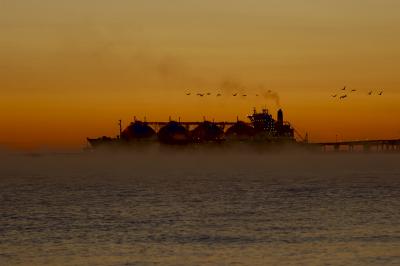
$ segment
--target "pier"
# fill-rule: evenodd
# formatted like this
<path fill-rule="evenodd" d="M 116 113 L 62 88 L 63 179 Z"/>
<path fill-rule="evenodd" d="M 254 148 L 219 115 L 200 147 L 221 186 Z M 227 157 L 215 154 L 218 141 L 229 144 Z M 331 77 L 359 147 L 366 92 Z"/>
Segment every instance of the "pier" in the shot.
<path fill-rule="evenodd" d="M 389 140 L 363 140 L 349 141 L 331 142 L 313 143 L 312 145 L 318 146 L 324 151 L 337 151 L 335 152 L 344 151 L 361 151 L 368 152 L 372 151 L 377 152 L 400 152 L 400 139 L 391 139 Z"/>

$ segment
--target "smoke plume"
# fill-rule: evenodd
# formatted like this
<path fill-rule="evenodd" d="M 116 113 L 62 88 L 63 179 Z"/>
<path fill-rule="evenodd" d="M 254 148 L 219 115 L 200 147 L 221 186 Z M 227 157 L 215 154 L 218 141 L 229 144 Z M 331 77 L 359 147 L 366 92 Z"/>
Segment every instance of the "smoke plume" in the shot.
<path fill-rule="evenodd" d="M 262 94 L 263 95 L 265 99 L 274 101 L 277 107 L 280 107 L 280 98 L 277 92 L 272 91 L 270 90 L 267 91 Z"/>
<path fill-rule="evenodd" d="M 262 96 L 264 99 L 269 100 L 274 102 L 279 109 L 280 106 L 280 97 L 278 93 L 278 92 L 272 90 L 267 88 L 268 87 L 262 84 L 254 85 L 248 84 L 244 85 L 243 83 L 238 81 L 234 79 L 226 79 L 221 82 L 220 83 L 219 87 L 222 89 L 225 94 L 230 94 L 234 93 L 245 94 L 249 96 L 253 95 L 258 96 Z"/>

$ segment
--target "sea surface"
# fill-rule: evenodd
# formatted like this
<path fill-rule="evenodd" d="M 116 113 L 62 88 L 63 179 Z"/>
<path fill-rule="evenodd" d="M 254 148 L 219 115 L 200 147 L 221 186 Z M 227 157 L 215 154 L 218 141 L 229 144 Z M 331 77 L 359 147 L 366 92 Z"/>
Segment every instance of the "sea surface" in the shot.
<path fill-rule="evenodd" d="M 143 150 L 139 152 L 115 151 L 65 153 L 42 152 L 29 154 L 4 152 L 0 155 L 0 265 L 400 265 L 400 154 L 363 154 L 312 153 L 297 151 L 271 152 L 258 152 L 239 148 L 235 150 Z"/>

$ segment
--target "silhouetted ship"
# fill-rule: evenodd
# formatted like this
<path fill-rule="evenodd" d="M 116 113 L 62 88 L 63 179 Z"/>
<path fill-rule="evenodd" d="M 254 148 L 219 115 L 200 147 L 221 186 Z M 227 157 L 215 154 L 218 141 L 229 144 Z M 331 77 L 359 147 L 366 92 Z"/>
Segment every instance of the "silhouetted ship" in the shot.
<path fill-rule="evenodd" d="M 128 146 L 132 144 L 153 143 L 153 142 L 172 145 L 184 145 L 213 143 L 217 144 L 244 142 L 245 143 L 265 143 L 269 144 L 276 143 L 298 143 L 295 138 L 295 130 L 289 123 L 284 121 L 283 116 L 283 112 L 280 108 L 277 113 L 277 120 L 273 119 L 272 115 L 265 109 L 258 113 L 255 108 L 253 114 L 248 116 L 249 122 L 237 120 L 236 122 L 216 122 L 212 121 L 194 122 L 168 121 L 170 122 L 152 122 L 140 121 L 135 118 L 133 122 L 122 131 L 120 120 L 120 134 L 115 138 L 105 136 L 98 138 L 87 138 L 91 147 L 95 148 L 101 146 Z"/>

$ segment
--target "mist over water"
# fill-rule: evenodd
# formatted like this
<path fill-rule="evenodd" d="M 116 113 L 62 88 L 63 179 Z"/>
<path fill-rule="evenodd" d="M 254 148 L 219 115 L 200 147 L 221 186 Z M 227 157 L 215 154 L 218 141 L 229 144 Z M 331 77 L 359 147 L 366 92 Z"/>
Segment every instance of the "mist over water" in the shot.
<path fill-rule="evenodd" d="M 361 265 L 396 265 L 400 263 L 400 154 L 356 153 L 352 154 L 314 153 L 297 150 L 263 151 L 240 146 L 227 149 L 179 149 L 154 146 L 133 151 L 102 150 L 95 152 L 25 154 L 5 152 L 0 154 L 0 214 L 0 265 L 209 265 L 324 264 Z"/>

